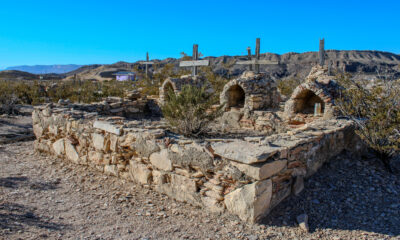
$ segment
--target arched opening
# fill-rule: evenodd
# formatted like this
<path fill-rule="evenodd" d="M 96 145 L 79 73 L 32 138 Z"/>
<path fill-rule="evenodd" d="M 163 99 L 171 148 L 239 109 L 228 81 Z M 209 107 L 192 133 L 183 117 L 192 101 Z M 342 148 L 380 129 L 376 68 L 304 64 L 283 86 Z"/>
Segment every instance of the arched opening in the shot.
<path fill-rule="evenodd" d="M 174 90 L 172 84 L 169 82 L 167 82 L 164 86 L 163 88 L 164 98 L 167 102 L 169 99 L 169 94 L 172 93 L 174 94 Z"/>
<path fill-rule="evenodd" d="M 238 85 L 233 85 L 235 86 L 231 86 L 227 92 L 228 98 L 228 107 L 244 108 L 245 98 L 245 93 L 243 89 L 243 88 Z"/>
<path fill-rule="evenodd" d="M 324 111 L 324 107 L 325 109 L 324 103 L 320 97 L 316 95 L 313 91 L 307 89 L 303 91 L 295 98 L 295 113 L 312 114 L 314 114 L 315 104 L 320 102 L 321 106 L 321 112 L 323 115 Z"/>

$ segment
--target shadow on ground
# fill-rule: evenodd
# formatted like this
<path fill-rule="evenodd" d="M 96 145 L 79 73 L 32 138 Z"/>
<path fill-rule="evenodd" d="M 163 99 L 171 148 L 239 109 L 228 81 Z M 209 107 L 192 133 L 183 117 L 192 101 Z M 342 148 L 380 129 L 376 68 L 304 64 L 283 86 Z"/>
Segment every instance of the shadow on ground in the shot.
<path fill-rule="evenodd" d="M 10 203 L 2 203 L 0 206 L 0 230 L 6 234 L 12 234 L 13 232 L 22 231 L 29 227 L 59 231 L 69 227 L 66 225 L 52 222 L 48 219 L 42 216 L 40 217 L 34 214 L 32 209 L 26 206 L 18 204 Z"/>
<path fill-rule="evenodd" d="M 28 177 L 6 177 L 4 178 L 0 178 L 0 187 L 9 188 L 15 189 L 28 187 L 29 188 L 33 190 L 37 190 L 41 191 L 52 190 L 56 189 L 58 184 L 60 183 L 58 180 L 50 182 L 30 182 Z"/>
<path fill-rule="evenodd" d="M 291 196 L 275 208 L 266 218 L 262 220 L 262 224 L 280 226 L 284 225 L 291 226 L 297 226 L 296 217 L 305 212 L 309 217 L 310 232 L 319 229 L 361 230 L 390 235 L 400 235 L 400 175 L 389 174 L 378 160 L 374 159 L 355 160 L 343 154 L 323 166 L 317 174 L 306 180 L 305 189 L 299 196 Z"/>

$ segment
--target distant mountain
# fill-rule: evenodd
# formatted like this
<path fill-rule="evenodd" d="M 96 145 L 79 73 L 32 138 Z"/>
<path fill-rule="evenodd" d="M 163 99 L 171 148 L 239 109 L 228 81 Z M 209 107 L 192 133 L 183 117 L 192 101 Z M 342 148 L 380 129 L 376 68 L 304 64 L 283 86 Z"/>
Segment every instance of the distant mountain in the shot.
<path fill-rule="evenodd" d="M 28 65 L 9 67 L 5 69 L 8 70 L 15 70 L 22 71 L 35 74 L 46 74 L 51 73 L 62 74 L 73 71 L 81 67 L 82 67 L 82 65 L 70 64 L 68 65 L 42 65 L 26 66 Z"/>
<path fill-rule="evenodd" d="M 333 72 L 345 72 L 362 77 L 373 78 L 379 71 L 388 70 L 391 75 L 397 78 L 400 78 L 400 55 L 392 53 L 379 51 L 370 51 L 368 50 L 362 51 L 326 50 L 326 64 L 330 64 Z M 293 52 L 280 55 L 272 53 L 265 53 L 261 54 L 261 59 L 279 62 L 277 65 L 260 65 L 260 71 L 268 73 L 272 79 L 285 79 L 295 77 L 304 79 L 308 74 L 313 65 L 317 64 L 318 60 L 318 52 L 314 52 L 294 53 Z M 101 81 L 108 80 L 115 78 L 113 74 L 119 71 L 133 71 L 138 64 L 141 69 L 144 66 L 138 62 L 132 63 L 122 62 L 118 62 L 113 64 L 95 65 L 87 65 L 67 74 L 65 79 L 73 79 L 76 77 L 83 80 L 97 80 Z M 249 68 L 247 65 L 238 65 L 234 62 L 241 60 L 247 60 L 247 56 L 220 56 L 218 57 L 206 57 L 203 59 L 209 59 L 211 68 L 216 73 L 231 78 L 239 75 Z M 161 60 L 153 59 L 154 65 L 149 66 L 149 74 L 153 73 L 166 64 L 173 64 L 176 71 L 179 67 L 180 59 L 168 58 Z M 159 66 L 158 69 L 154 69 L 155 64 Z"/>

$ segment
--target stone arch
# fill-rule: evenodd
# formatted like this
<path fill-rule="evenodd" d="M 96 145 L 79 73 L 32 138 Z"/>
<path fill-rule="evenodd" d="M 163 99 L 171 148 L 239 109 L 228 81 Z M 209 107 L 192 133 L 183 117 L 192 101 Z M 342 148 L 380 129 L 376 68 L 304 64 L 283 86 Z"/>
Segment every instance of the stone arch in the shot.
<path fill-rule="evenodd" d="M 304 83 L 295 88 L 292 95 L 285 105 L 285 112 L 288 117 L 292 116 L 297 113 L 312 114 L 314 113 L 314 107 L 316 103 L 321 103 L 321 112 L 324 118 L 328 118 L 334 115 L 334 102 L 333 98 L 323 85 L 315 83 Z"/>
<path fill-rule="evenodd" d="M 308 89 L 305 89 L 299 93 L 294 99 L 295 99 L 295 105 L 294 112 L 296 113 L 313 114 L 314 112 L 314 108 L 316 103 L 320 103 L 321 105 L 322 113 L 324 113 L 325 107 L 323 100 L 312 91 Z"/>
<path fill-rule="evenodd" d="M 171 89 L 175 94 L 177 92 L 177 88 L 174 82 L 169 79 L 166 79 L 163 83 L 161 87 L 160 88 L 160 99 L 162 103 L 163 103 L 168 100 L 168 93 Z"/>
<path fill-rule="evenodd" d="M 165 84 L 164 87 L 165 100 L 168 100 L 169 96 L 172 96 L 168 94 L 170 93 L 168 92 L 173 91 L 174 93 L 174 89 L 172 84 L 168 82 L 168 83 Z"/>
<path fill-rule="evenodd" d="M 246 98 L 244 89 L 239 85 L 237 83 L 236 85 L 232 85 L 226 92 L 227 106 L 229 108 L 234 107 L 239 108 L 243 108 L 245 104 L 245 98 Z"/>

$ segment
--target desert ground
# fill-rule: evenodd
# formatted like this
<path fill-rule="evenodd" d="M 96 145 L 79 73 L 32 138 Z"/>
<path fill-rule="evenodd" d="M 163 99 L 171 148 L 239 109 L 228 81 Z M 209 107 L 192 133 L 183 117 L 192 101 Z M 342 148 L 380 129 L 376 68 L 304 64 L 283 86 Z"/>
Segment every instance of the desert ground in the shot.
<path fill-rule="evenodd" d="M 160 194 L 145 186 L 104 175 L 88 167 L 74 164 L 62 159 L 47 156 L 34 152 L 33 142 L 29 137 L 22 141 L 0 142 L 0 239 L 400 239 L 400 176 L 388 173 L 376 158 L 371 157 L 364 159 L 356 159 L 345 154 L 333 159 L 312 177 L 306 180 L 305 189 L 299 196 L 292 196 L 277 207 L 260 224 L 252 225 L 244 223 L 236 217 L 225 214 L 213 214 L 188 204 L 179 202 Z M 30 117 L 21 117 L 11 118 L 2 116 L 0 126 L 2 139 L 22 133 L 29 135 Z M 295 218 L 304 212 L 308 215 L 310 230 L 309 234 L 300 229 Z"/>

